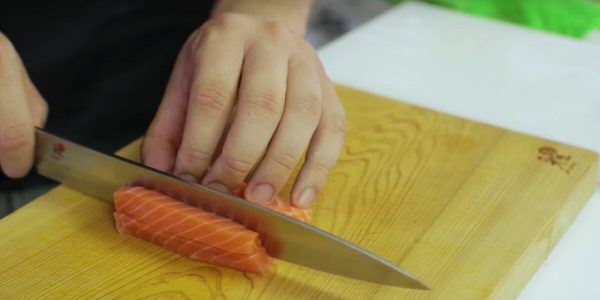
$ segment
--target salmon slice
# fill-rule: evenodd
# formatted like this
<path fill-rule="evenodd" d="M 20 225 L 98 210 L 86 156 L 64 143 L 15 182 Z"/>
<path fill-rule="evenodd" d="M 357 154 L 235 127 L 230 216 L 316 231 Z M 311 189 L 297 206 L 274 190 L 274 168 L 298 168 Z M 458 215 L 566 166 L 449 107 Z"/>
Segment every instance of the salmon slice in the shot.
<path fill-rule="evenodd" d="M 263 275 L 269 272 L 273 260 L 266 252 L 260 241 L 258 234 L 233 221 L 181 202 L 160 193 L 140 187 L 123 187 L 116 191 L 113 196 L 115 205 L 114 215 L 117 231 L 122 234 L 133 235 L 161 246 L 191 259 L 203 261 L 244 271 Z"/>
<path fill-rule="evenodd" d="M 266 204 L 263 205 L 278 212 L 299 220 L 306 223 L 309 223 L 311 219 L 312 213 L 311 209 L 304 209 L 295 207 L 290 205 L 277 197 L 272 199 Z"/>
<path fill-rule="evenodd" d="M 262 204 L 264 206 L 271 209 L 288 216 L 299 220 L 306 223 L 310 222 L 312 215 L 312 210 L 299 208 L 292 206 L 278 197 L 274 197 L 266 203 Z M 246 185 L 242 183 L 233 193 L 239 197 L 243 197 L 244 193 L 245 193 Z"/>
<path fill-rule="evenodd" d="M 187 204 L 155 191 L 141 187 L 123 187 L 116 191 L 113 196 L 115 207 L 114 215 L 117 231 L 122 234 L 133 235 L 161 246 L 191 259 L 203 261 L 244 271 L 263 275 L 269 272 L 272 265 L 273 260 L 266 252 L 259 238 L 258 234 L 231 220 L 206 211 L 200 208 Z M 293 207 L 275 196 L 264 206 L 305 222 L 310 221 L 311 211 Z M 236 195 L 242 195 L 244 190 L 244 185 L 236 191 Z"/>

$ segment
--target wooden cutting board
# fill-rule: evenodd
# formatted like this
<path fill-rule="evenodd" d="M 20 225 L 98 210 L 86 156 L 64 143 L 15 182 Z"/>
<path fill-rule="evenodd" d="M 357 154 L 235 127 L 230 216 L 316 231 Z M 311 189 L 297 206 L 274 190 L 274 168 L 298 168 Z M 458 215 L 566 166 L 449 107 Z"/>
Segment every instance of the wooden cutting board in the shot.
<path fill-rule="evenodd" d="M 118 234 L 114 231 L 111 205 L 63 187 L 58 187 L 0 221 L 0 299 L 62 298 L 243 299 L 417 299 L 442 298 L 451 299 L 512 298 L 516 296 L 552 249 L 594 190 L 598 155 L 590 151 L 470 121 L 393 101 L 344 87 L 336 87 L 347 111 L 348 123 L 347 141 L 342 155 L 315 210 L 314 225 L 358 244 L 406 268 L 432 287 L 432 291 L 416 291 L 350 280 L 278 261 L 272 275 L 265 278 L 186 259 L 141 240 Z M 121 153 L 129 157 L 135 157 L 137 145 L 131 145 Z"/>

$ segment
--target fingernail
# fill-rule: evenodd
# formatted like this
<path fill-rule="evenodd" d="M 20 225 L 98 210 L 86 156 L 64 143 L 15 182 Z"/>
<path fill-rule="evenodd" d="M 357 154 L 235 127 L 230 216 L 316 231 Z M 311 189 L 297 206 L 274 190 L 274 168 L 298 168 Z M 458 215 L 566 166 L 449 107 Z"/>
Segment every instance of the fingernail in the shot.
<path fill-rule="evenodd" d="M 197 183 L 197 181 L 196 177 L 195 177 L 191 175 L 185 174 L 183 174 L 178 177 L 185 181 L 193 183 Z"/>
<path fill-rule="evenodd" d="M 309 208 L 311 207 L 313 203 L 317 193 L 315 189 L 313 188 L 305 188 L 301 193 L 298 199 L 297 204 L 299 207 L 304 208 Z"/>
<path fill-rule="evenodd" d="M 229 189 L 224 185 L 220 183 L 214 182 L 207 185 L 207 186 L 212 189 L 216 190 L 220 192 L 227 193 L 229 193 Z"/>
<path fill-rule="evenodd" d="M 266 184 L 261 184 L 253 188 L 248 196 L 250 201 L 260 203 L 266 203 L 270 201 L 273 196 L 274 192 L 273 188 L 270 185 Z"/>

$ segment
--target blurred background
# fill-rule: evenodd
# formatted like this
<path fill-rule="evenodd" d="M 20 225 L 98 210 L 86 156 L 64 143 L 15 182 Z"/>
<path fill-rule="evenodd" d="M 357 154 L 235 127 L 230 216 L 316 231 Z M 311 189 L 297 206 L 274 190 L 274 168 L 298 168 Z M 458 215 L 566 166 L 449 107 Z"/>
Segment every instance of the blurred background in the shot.
<path fill-rule="evenodd" d="M 428 0 L 424 1 L 467 13 L 509 22 L 536 29 L 577 38 L 582 38 L 595 43 L 600 43 L 600 0 Z M 407 0 L 316 0 L 312 12 L 306 38 L 311 44 L 317 48 L 384 12 L 398 3 L 404 2 Z"/>
<path fill-rule="evenodd" d="M 309 42 L 316 48 L 321 46 L 374 17 L 382 13 L 393 6 L 391 3 L 385 0 L 372 0 L 368 1 L 362 0 L 316 0 L 311 15 L 306 37 Z"/>

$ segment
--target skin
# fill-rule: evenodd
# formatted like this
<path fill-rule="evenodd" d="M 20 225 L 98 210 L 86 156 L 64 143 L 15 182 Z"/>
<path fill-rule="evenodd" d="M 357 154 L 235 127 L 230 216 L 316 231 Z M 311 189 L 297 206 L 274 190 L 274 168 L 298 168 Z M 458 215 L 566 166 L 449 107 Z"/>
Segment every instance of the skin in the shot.
<path fill-rule="evenodd" d="M 6 36 L 0 32 L 0 167 L 7 176 L 17 178 L 25 176 L 31 167 L 33 162 L 34 140 L 34 126 L 44 126 L 48 111 L 48 106 L 29 78 L 20 58 L 13 46 Z"/>
<path fill-rule="evenodd" d="M 220 191 L 231 192 L 244 182 L 248 183 L 244 196 L 253 202 L 268 201 L 280 191 L 305 152 L 305 159 L 290 196 L 293 205 L 306 208 L 311 206 L 324 185 L 329 172 L 335 164 L 343 144 L 345 129 L 344 111 L 326 74 L 314 50 L 303 38 L 311 1 L 283 0 L 222 0 L 217 2 L 211 18 L 192 33 L 180 51 L 159 108 L 145 136 L 141 150 L 143 162 L 152 167 L 175 174 L 186 180 L 203 184 Z M 45 103 L 29 79 L 16 53 L 6 38 L 0 46 L 11 50 L 9 55 L 0 50 L 0 160 L 4 173 L 11 177 L 21 177 L 31 168 L 33 153 L 33 125 L 42 126 L 48 111 Z"/>

